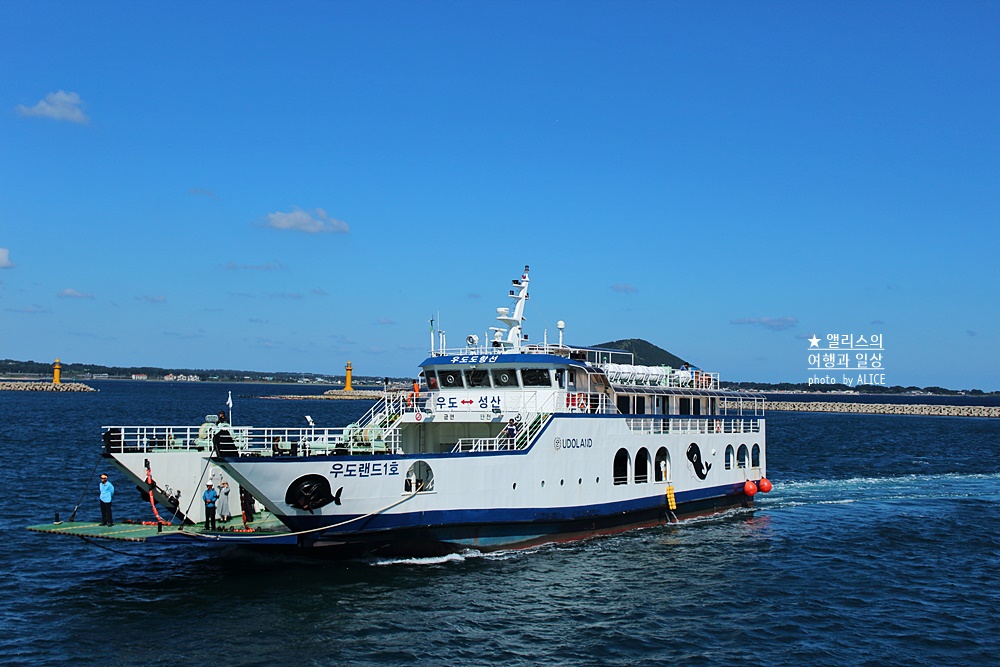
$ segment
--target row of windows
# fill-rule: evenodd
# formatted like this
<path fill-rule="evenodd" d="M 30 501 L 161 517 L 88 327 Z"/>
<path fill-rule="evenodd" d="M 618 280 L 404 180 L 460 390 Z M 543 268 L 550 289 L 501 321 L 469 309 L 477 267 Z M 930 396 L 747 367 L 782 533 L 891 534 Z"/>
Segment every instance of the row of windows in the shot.
<path fill-rule="evenodd" d="M 747 466 L 748 450 L 746 444 L 741 444 L 736 452 L 736 459 L 738 468 L 745 469 Z M 750 467 L 760 467 L 760 445 L 755 443 L 750 451 Z M 725 469 L 730 470 L 733 466 L 734 449 L 733 445 L 728 445 L 725 451 Z"/>
<path fill-rule="evenodd" d="M 640 448 L 636 454 L 633 471 L 632 460 L 628 451 L 623 448 L 618 450 L 614 458 L 613 471 L 613 483 L 617 485 L 628 484 L 631 478 L 632 483 L 640 484 L 650 482 L 650 468 L 652 467 L 653 482 L 662 482 L 670 479 L 670 457 L 665 447 L 661 447 L 656 454 L 655 460 L 651 461 L 649 451 L 645 448 Z M 738 468 L 746 469 L 749 457 L 751 467 L 760 467 L 760 445 L 755 443 L 750 450 L 744 443 L 735 452 Z M 733 466 L 734 450 L 733 445 L 728 445 L 725 454 L 725 470 L 731 470 Z"/>
<path fill-rule="evenodd" d="M 440 388 L 515 387 L 556 387 L 565 388 L 563 369 L 535 368 L 490 368 L 488 369 L 444 369 L 436 371 L 427 368 L 424 372 L 428 388 L 433 391 Z"/>
<path fill-rule="evenodd" d="M 613 471 L 613 485 L 629 484 L 630 478 L 633 483 L 640 484 L 649 482 L 651 473 L 654 482 L 662 482 L 670 479 L 670 457 L 666 448 L 662 447 L 657 450 L 655 460 L 651 460 L 649 451 L 643 447 L 638 450 L 635 457 L 634 474 L 631 458 L 628 451 L 623 448 L 618 450 L 614 458 Z"/>

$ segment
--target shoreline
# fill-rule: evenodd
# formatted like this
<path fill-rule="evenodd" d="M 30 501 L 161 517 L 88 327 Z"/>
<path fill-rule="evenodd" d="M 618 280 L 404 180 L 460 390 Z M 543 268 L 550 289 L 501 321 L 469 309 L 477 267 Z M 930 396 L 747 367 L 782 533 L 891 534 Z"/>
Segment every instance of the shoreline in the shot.
<path fill-rule="evenodd" d="M 826 412 L 864 414 L 886 414 L 932 416 L 1000 418 L 1000 406 L 924 404 L 847 403 L 843 402 L 799 401 L 769 401 L 765 401 L 765 412 L 770 410 L 781 411 Z M 738 408 L 738 402 L 724 401 L 725 407 L 732 409 Z"/>

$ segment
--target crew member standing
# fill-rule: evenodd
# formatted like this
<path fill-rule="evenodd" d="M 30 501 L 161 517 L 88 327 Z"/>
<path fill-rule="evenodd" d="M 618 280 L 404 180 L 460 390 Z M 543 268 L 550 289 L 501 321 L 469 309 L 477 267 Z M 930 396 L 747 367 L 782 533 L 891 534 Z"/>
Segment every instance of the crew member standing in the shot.
<path fill-rule="evenodd" d="M 102 519 L 100 525 L 103 526 L 113 526 L 112 506 L 112 502 L 114 491 L 114 487 L 105 473 L 100 476 L 101 481 L 99 485 L 100 495 L 100 503 Z"/>
<path fill-rule="evenodd" d="M 205 513 L 206 517 L 205 526 L 206 530 L 216 530 L 216 502 L 218 498 L 218 492 L 214 489 L 212 480 L 206 482 L 207 489 L 203 494 L 203 499 L 205 503 Z"/>

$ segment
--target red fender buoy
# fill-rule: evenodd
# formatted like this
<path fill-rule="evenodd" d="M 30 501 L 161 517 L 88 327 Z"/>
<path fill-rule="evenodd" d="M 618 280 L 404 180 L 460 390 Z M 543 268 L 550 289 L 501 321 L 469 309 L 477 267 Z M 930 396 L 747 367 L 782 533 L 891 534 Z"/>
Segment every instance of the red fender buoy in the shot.
<path fill-rule="evenodd" d="M 744 492 L 746 495 L 751 497 L 757 493 L 758 489 L 756 484 L 752 480 L 747 480 L 744 485 Z"/>
<path fill-rule="evenodd" d="M 758 485 L 760 491 L 764 493 L 769 493 L 772 489 L 772 485 L 770 481 L 766 478 L 761 478 Z"/>

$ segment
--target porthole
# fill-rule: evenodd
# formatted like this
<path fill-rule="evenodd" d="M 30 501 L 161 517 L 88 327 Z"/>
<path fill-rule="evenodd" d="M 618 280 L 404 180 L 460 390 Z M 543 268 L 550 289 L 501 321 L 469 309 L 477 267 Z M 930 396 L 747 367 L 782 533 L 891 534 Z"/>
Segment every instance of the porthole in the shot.
<path fill-rule="evenodd" d="M 582 485 L 582 478 L 579 478 L 578 483 L 580 485 Z"/>
<path fill-rule="evenodd" d="M 543 479 L 541 482 L 541 487 L 543 487 L 543 489 L 545 485 L 545 481 Z"/>
<path fill-rule="evenodd" d="M 560 486 L 563 486 L 564 484 L 564 480 L 560 480 Z"/>
<path fill-rule="evenodd" d="M 517 485 L 516 481 L 514 484 L 513 482 L 512 489 L 515 490 L 516 490 Z"/>
<path fill-rule="evenodd" d="M 598 476 L 595 481 L 597 482 L 595 483 L 599 483 L 600 479 L 600 477 Z"/>

